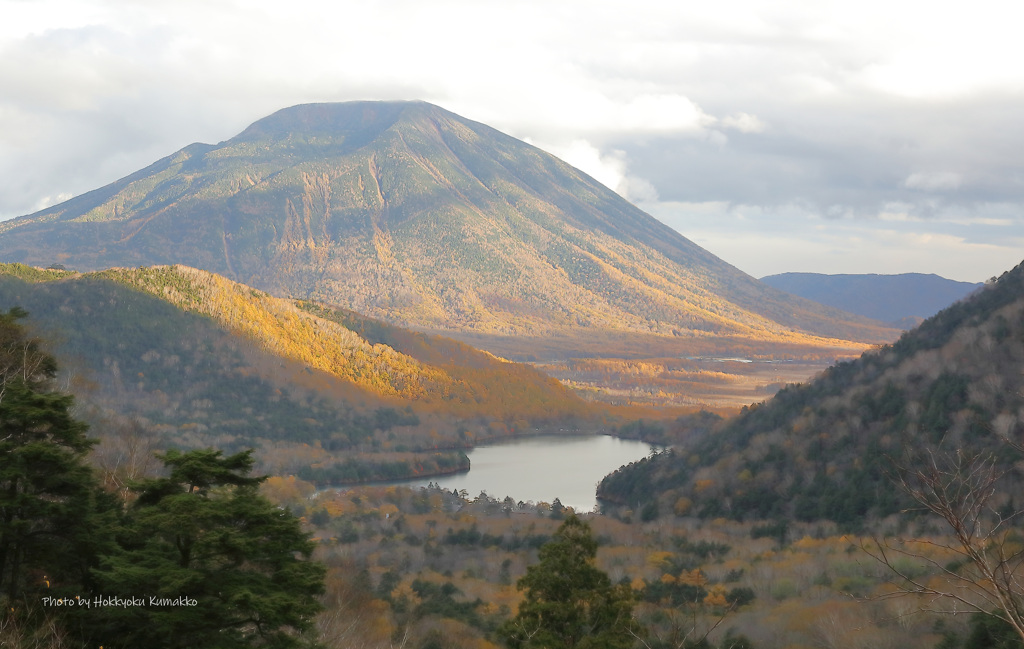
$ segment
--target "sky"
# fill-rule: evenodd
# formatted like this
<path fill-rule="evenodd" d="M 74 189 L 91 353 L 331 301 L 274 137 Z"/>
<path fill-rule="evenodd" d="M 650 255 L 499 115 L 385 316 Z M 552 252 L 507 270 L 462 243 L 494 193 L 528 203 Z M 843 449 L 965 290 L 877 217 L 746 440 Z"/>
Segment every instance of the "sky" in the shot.
<path fill-rule="evenodd" d="M 0 220 L 28 214 L 116 180 L 194 142 L 220 143 L 277 109 L 308 102 L 409 99 L 425 100 L 539 146 L 580 168 L 706 249 L 755 277 L 784 272 L 853 273 L 932 273 L 963 281 L 981 282 L 1017 265 L 1024 256 L 1024 37 L 1024 5 L 1003 0 L 960 3 L 803 0 L 680 2 L 581 0 L 334 0 L 0 0 Z"/>

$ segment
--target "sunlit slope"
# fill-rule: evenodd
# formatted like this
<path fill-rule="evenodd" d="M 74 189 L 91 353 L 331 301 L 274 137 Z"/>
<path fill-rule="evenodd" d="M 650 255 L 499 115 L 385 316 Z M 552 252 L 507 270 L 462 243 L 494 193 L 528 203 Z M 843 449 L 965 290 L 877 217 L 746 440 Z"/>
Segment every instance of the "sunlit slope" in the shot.
<path fill-rule="evenodd" d="M 894 343 L 834 367 L 807 384 L 787 387 L 767 402 L 747 409 L 719 430 L 676 451 L 609 476 L 599 488 L 606 498 L 630 503 L 660 501 L 665 507 L 679 507 L 700 516 L 763 519 L 832 520 L 855 527 L 872 516 L 885 516 L 907 506 L 889 478 L 906 456 L 932 449 L 937 453 L 989 454 L 1012 477 L 1011 465 L 1019 459 L 1003 440 L 1020 441 L 1024 423 L 1024 263 L 968 297 L 927 320 Z M 1013 498 L 1023 494 L 1018 480 Z"/>
<path fill-rule="evenodd" d="M 500 420 L 528 420 L 539 417 L 555 418 L 583 413 L 583 404 L 554 380 L 533 369 L 504 361 L 451 340 L 407 332 L 351 314 L 344 320 L 332 309 L 321 305 L 278 298 L 207 272 L 183 266 L 107 270 L 83 275 L 32 269 L 19 265 L 1 265 L 3 289 L 0 295 L 7 304 L 21 304 L 62 338 L 76 341 L 66 352 L 83 356 L 86 368 L 109 382 L 128 382 L 142 401 L 153 391 L 169 392 L 155 377 L 175 372 L 172 358 L 201 345 L 209 354 L 208 364 L 223 381 L 263 378 L 286 389 L 290 380 L 299 388 L 364 407 L 371 404 L 401 406 L 459 417 L 481 415 Z M 404 350 L 366 338 L 343 325 L 351 321 L 383 331 Z M 92 348 L 101 348 L 106 351 L 92 355 Z M 126 375 L 126 368 L 139 368 Z M 194 368 L 189 373 L 206 371 Z"/>
<path fill-rule="evenodd" d="M 764 340 L 793 339 L 792 329 L 822 337 L 876 342 L 891 339 L 895 333 L 869 321 L 777 291 L 742 273 L 643 212 L 586 175 L 534 147 L 426 103 L 360 102 L 296 106 L 258 121 L 238 136 L 217 145 L 192 145 L 123 180 L 44 211 L 0 225 L 0 259 L 43 265 L 58 263 L 77 269 L 180 263 L 211 271 L 280 296 L 319 300 L 396 323 L 423 328 L 504 335 L 550 335 L 583 329 L 671 335 L 735 335 Z"/>
<path fill-rule="evenodd" d="M 359 335 L 375 346 L 385 346 L 444 373 L 451 383 L 447 390 L 445 404 L 448 411 L 458 414 L 474 414 L 480 412 L 505 419 L 527 420 L 556 418 L 570 415 L 597 418 L 607 411 L 592 404 L 585 404 L 569 390 L 555 379 L 526 364 L 508 362 L 447 337 L 416 332 L 362 316 L 348 310 L 329 307 L 313 302 L 299 302 L 299 306 L 320 318 L 338 323 Z"/>
<path fill-rule="evenodd" d="M 351 331 L 333 322 L 318 318 L 296 307 L 292 301 L 274 297 L 217 275 L 183 266 L 129 269 L 113 269 L 96 273 L 95 277 L 106 278 L 142 290 L 167 301 L 180 309 L 210 316 L 224 328 L 249 340 L 263 350 L 279 356 L 299 361 L 310 367 L 352 382 L 379 394 L 407 399 L 446 398 L 453 382 L 448 375 L 384 345 L 372 345 Z"/>

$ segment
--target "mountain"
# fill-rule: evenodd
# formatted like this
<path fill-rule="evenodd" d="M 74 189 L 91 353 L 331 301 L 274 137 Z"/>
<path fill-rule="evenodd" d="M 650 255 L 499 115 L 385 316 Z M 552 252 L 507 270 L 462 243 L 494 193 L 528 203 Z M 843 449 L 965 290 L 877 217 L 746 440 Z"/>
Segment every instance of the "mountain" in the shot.
<path fill-rule="evenodd" d="M 784 273 L 760 278 L 762 282 L 781 290 L 852 313 L 884 322 L 900 328 L 909 329 L 953 303 L 965 297 L 982 286 L 982 284 L 949 280 L 934 274 L 909 273 L 894 275 L 864 274 L 844 274 L 830 275 L 811 273 Z"/>
<path fill-rule="evenodd" d="M 450 339 L 413 332 L 318 303 L 278 298 L 204 271 L 182 266 L 107 270 L 84 274 L 0 263 L 0 304 L 24 307 L 35 330 L 52 344 L 71 388 L 101 437 L 110 428 L 109 421 L 136 423 L 164 444 L 187 447 L 212 446 L 232 450 L 256 446 L 291 471 L 330 459 L 334 452 L 378 454 L 385 451 L 419 454 L 471 445 L 475 439 L 529 432 L 549 426 L 572 427 L 576 421 L 593 421 L 600 414 L 551 378 L 530 367 L 505 361 Z"/>
<path fill-rule="evenodd" d="M 617 502 L 681 508 L 701 516 L 764 519 L 830 520 L 856 527 L 870 517 L 888 515 L 908 506 L 888 477 L 905 458 L 932 448 L 938 453 L 989 454 L 1009 474 L 1018 458 L 1003 439 L 1019 440 L 1024 426 L 1024 279 L 1024 263 L 968 297 L 927 320 L 894 343 L 834 366 L 814 381 L 785 388 L 769 401 L 749 408 L 716 431 L 696 438 L 671 452 L 624 469 L 606 478 L 598 490 L 602 497 Z"/>
<path fill-rule="evenodd" d="M 0 260 L 42 266 L 57 264 L 79 270 L 175 264 L 200 268 L 276 295 L 322 301 L 412 328 L 501 336 L 580 336 L 581 331 L 639 332 L 667 336 L 724 336 L 830 345 L 837 339 L 876 342 L 890 340 L 897 333 L 873 322 L 772 289 L 712 255 L 576 169 L 530 145 L 422 101 L 295 105 L 256 122 L 236 137 L 216 145 L 193 144 L 121 180 L 45 210 L 0 224 Z"/>

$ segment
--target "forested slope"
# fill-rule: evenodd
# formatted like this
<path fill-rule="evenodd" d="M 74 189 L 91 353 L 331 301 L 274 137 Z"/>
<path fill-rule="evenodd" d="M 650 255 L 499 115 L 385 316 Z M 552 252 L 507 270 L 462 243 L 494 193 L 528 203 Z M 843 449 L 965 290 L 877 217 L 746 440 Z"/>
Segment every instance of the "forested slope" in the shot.
<path fill-rule="evenodd" d="M 87 275 L 6 264 L 0 267 L 0 303 L 28 309 L 31 323 L 55 343 L 55 351 L 69 372 L 67 379 L 94 417 L 135 420 L 166 443 L 186 447 L 212 445 L 233 450 L 258 444 L 271 454 L 277 447 L 290 449 L 291 467 L 329 462 L 335 452 L 394 453 L 393 462 L 418 462 L 407 454 L 465 446 L 478 438 L 511 434 L 585 415 L 585 404 L 552 379 L 531 368 L 510 363 L 450 340 L 417 334 L 317 304 L 280 299 L 206 272 L 180 266 L 109 270 Z M 368 332 L 369 339 L 346 326 Z"/>
<path fill-rule="evenodd" d="M 932 317 L 894 343 L 864 354 L 861 358 L 832 367 L 812 382 L 785 388 L 769 401 L 749 408 L 717 430 L 678 449 L 624 469 L 606 478 L 598 491 L 604 499 L 654 508 L 654 503 L 706 517 L 726 516 L 739 519 L 793 518 L 805 521 L 826 519 L 857 526 L 867 517 L 891 514 L 902 506 L 901 496 L 888 477 L 909 454 L 927 449 L 991 452 L 1008 468 L 1016 456 L 1001 438 L 1020 439 L 1024 395 L 1024 265 L 1018 266 L 969 298 Z"/>

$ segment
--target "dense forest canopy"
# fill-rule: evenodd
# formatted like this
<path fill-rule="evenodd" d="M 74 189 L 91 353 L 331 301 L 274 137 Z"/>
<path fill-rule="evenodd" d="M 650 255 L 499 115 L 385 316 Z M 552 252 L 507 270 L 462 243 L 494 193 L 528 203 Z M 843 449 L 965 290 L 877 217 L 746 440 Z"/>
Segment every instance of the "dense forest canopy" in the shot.
<path fill-rule="evenodd" d="M 1020 438 L 1024 380 L 1019 369 L 1024 360 L 1024 264 L 1008 272 L 971 297 L 940 312 L 892 344 L 866 353 L 855 361 L 838 364 L 811 382 L 784 388 L 771 400 L 750 407 L 714 431 L 667 453 L 612 474 L 602 483 L 599 493 L 608 500 L 632 504 L 659 503 L 667 510 L 678 504 L 705 518 L 830 520 L 855 528 L 871 517 L 881 517 L 901 511 L 908 503 L 892 485 L 890 475 L 903 460 L 907 449 L 973 450 L 993 453 L 1007 469 L 1017 460 L 1017 453 L 1002 440 Z"/>

